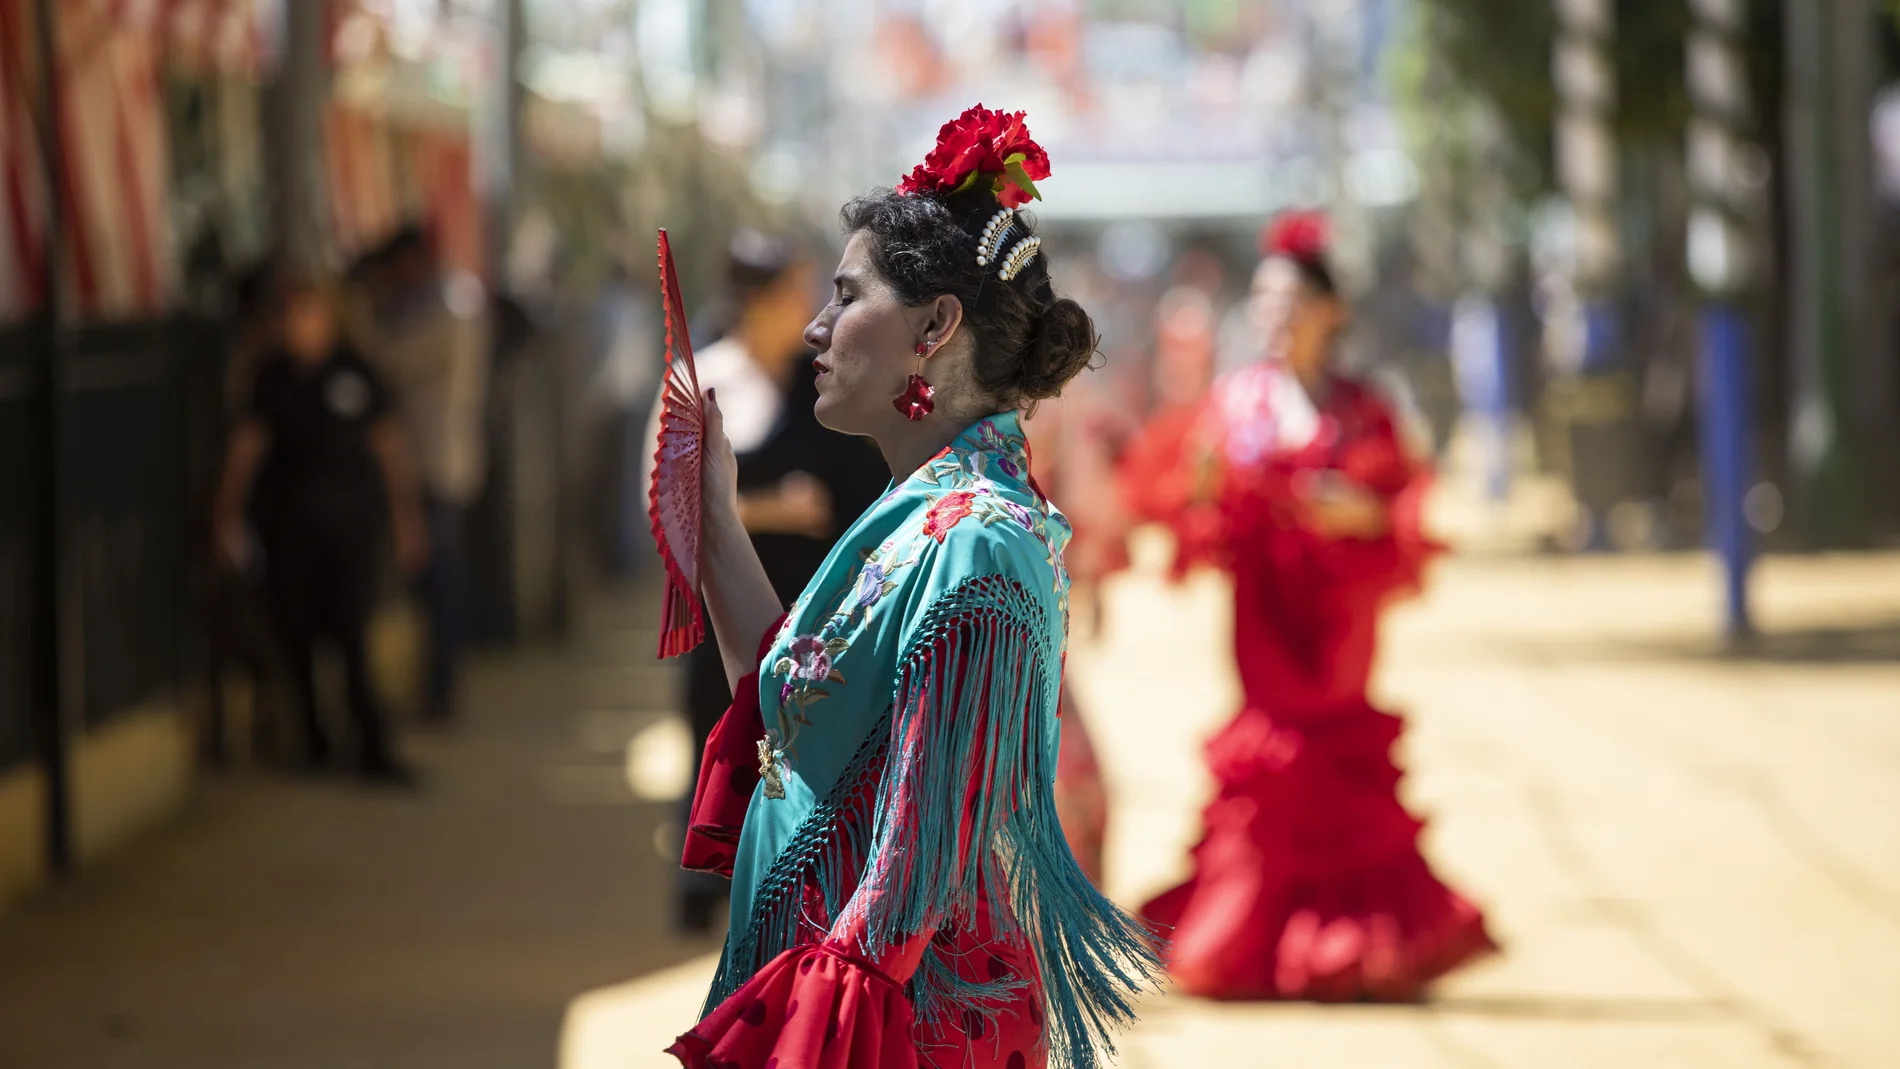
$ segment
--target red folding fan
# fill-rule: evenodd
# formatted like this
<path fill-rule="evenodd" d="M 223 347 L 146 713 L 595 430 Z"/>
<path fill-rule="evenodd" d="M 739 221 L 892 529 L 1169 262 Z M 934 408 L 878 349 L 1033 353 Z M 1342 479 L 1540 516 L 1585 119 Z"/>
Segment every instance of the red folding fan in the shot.
<path fill-rule="evenodd" d="M 655 468 L 649 491 L 649 512 L 654 535 L 666 570 L 659 652 L 661 658 L 677 656 L 694 648 L 705 638 L 705 626 L 700 605 L 699 552 L 701 537 L 701 481 L 704 414 L 678 279 L 665 229 L 658 231 L 658 250 L 666 333 L 666 363 Z"/>

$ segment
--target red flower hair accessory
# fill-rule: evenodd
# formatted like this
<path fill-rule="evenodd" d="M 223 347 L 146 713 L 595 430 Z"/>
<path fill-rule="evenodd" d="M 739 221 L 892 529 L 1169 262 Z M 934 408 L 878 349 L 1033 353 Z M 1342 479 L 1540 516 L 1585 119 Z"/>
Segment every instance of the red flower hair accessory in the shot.
<path fill-rule="evenodd" d="M 1045 150 L 1032 139 L 1024 121 L 1026 112 L 994 112 L 978 104 L 941 127 L 936 145 L 923 162 L 898 184 L 898 193 L 909 194 L 964 192 L 983 181 L 1005 208 L 1017 208 L 1041 197 L 1033 182 L 1050 177 L 1050 164 Z"/>
<path fill-rule="evenodd" d="M 1301 261 L 1322 261 L 1325 257 L 1329 235 L 1329 225 L 1326 215 L 1317 211 L 1288 211 L 1275 218 L 1263 231 L 1260 239 L 1261 253 L 1265 256 L 1284 256 Z"/>

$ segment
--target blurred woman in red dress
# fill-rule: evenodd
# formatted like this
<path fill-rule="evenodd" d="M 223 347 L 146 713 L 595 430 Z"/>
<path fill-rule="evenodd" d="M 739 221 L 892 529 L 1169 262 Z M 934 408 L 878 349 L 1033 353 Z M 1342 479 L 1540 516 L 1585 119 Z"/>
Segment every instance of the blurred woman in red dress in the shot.
<path fill-rule="evenodd" d="M 1139 520 L 1166 522 L 1172 527 L 1177 541 L 1176 576 L 1205 556 L 1210 510 L 1190 508 L 1196 495 L 1196 473 L 1201 465 L 1190 460 L 1189 451 L 1199 435 L 1216 360 L 1216 318 L 1211 300 L 1199 289 L 1179 285 L 1163 295 L 1156 311 L 1157 333 L 1154 368 L 1154 409 L 1122 453 L 1118 468 L 1126 511 Z"/>
<path fill-rule="evenodd" d="M 1168 467 L 1125 466 L 1125 476 L 1149 482 L 1129 494 L 1146 519 L 1168 522 L 1181 537 L 1182 563 L 1207 559 L 1231 572 L 1235 588 L 1235 648 L 1245 707 L 1206 747 L 1218 794 L 1204 812 L 1205 836 L 1193 851 L 1193 876 L 1144 906 L 1144 917 L 1172 931 L 1171 971 L 1179 988 L 1199 996 L 1233 999 L 1411 1000 L 1428 982 L 1494 946 L 1477 908 L 1436 879 L 1418 849 L 1421 821 L 1405 811 L 1396 794 L 1400 773 L 1389 752 L 1403 730 L 1400 718 L 1371 706 L 1366 694 L 1381 611 L 1394 597 L 1416 590 L 1424 564 L 1439 549 L 1420 530 L 1420 504 L 1430 473 L 1404 450 L 1392 411 L 1368 386 L 1333 369 L 1333 343 L 1347 317 L 1324 259 L 1324 220 L 1298 214 L 1269 227 L 1253 289 L 1253 314 L 1266 340 L 1265 359 L 1219 379 Z"/>

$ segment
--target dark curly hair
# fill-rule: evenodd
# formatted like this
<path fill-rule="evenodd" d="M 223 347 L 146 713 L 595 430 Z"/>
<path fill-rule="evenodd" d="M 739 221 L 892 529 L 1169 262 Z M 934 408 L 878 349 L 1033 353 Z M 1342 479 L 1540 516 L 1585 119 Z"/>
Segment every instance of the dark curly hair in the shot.
<path fill-rule="evenodd" d="M 844 234 L 864 232 L 873 237 L 870 252 L 874 265 L 907 305 L 918 306 L 945 294 L 956 297 L 975 336 L 974 370 L 979 386 L 1001 403 L 1017 407 L 1059 394 L 1066 383 L 1090 364 L 1100 345 L 1091 318 L 1076 301 L 1055 295 L 1044 255 L 1037 255 L 1007 282 L 997 278 L 997 264 L 977 265 L 978 234 L 1000 206 L 992 194 L 980 189 L 957 194 L 901 194 L 884 187 L 851 200 L 840 212 Z M 1034 233 L 1027 218 L 1019 213 L 1005 248 Z"/>

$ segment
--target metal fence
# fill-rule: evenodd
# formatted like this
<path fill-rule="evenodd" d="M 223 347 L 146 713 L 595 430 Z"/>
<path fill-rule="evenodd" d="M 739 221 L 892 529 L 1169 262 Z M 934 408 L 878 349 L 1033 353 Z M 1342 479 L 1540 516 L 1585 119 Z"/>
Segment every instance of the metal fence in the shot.
<path fill-rule="evenodd" d="M 36 676 L 43 654 L 35 581 L 36 567 L 46 553 L 38 523 L 45 461 L 44 407 L 40 385 L 42 344 L 38 331 L 17 326 L 0 332 L 0 769 L 25 761 L 33 753 Z"/>
<path fill-rule="evenodd" d="M 217 386 L 223 361 L 220 331 L 193 320 L 82 327 L 60 340 L 56 398 L 47 398 L 50 336 L 30 327 L 0 333 L 0 767 L 32 755 L 36 721 L 57 701 L 67 730 L 91 728 L 174 689 L 202 631 L 192 607 L 193 578 L 201 573 L 203 506 L 212 486 L 219 432 Z M 40 583 L 52 582 L 58 641 L 51 641 Z"/>

